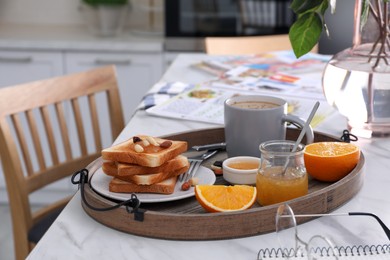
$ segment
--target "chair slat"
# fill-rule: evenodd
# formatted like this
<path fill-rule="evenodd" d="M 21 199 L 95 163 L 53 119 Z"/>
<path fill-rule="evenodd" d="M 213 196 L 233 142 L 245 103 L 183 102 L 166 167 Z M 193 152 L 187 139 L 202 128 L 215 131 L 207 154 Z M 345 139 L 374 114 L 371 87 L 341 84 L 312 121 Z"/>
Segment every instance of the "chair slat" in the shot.
<path fill-rule="evenodd" d="M 20 146 L 20 148 L 25 166 L 27 173 L 28 176 L 30 176 L 34 173 L 33 168 L 31 160 L 31 156 L 29 155 L 28 148 L 20 118 L 18 114 L 12 114 L 10 118 L 16 133 L 17 138 Z"/>
<path fill-rule="evenodd" d="M 88 100 L 90 109 L 92 125 L 94 136 L 96 151 L 98 151 L 102 150 L 101 135 L 101 131 L 100 131 L 98 114 L 96 104 L 95 94 L 91 94 L 89 95 L 88 96 Z"/>
<path fill-rule="evenodd" d="M 63 105 L 61 102 L 55 104 L 55 108 L 60 128 L 61 138 L 63 143 L 66 160 L 71 160 L 72 156 L 72 152 L 68 134 L 68 130 L 67 125 L 65 119 L 65 115 Z"/>
<path fill-rule="evenodd" d="M 81 113 L 80 106 L 77 98 L 71 100 L 73 111 L 75 117 L 76 125 L 81 153 L 83 156 L 87 154 L 87 149 L 86 144 L 84 127 L 82 118 Z"/>
<path fill-rule="evenodd" d="M 32 139 L 34 146 L 34 150 L 38 160 L 39 169 L 40 171 L 46 168 L 45 161 L 42 149 L 40 138 L 38 133 L 37 124 L 32 110 L 28 110 L 26 113 L 27 117 L 27 121 L 30 129 Z"/>
<path fill-rule="evenodd" d="M 57 165 L 59 162 L 58 155 L 56 147 L 56 143 L 53 131 L 53 126 L 50 119 L 50 114 L 48 108 L 49 107 L 41 107 L 41 112 L 44 124 L 45 129 L 47 136 L 49 144 L 50 152 L 51 152 L 51 156 L 53 163 L 53 165 Z"/>
<path fill-rule="evenodd" d="M 124 128 L 120 126 L 125 124 L 124 123 L 122 111 L 120 107 L 115 105 L 118 101 L 120 101 L 119 93 L 118 89 L 109 89 L 111 90 L 107 90 L 107 94 L 106 96 L 109 109 L 110 123 L 112 136 L 112 140 L 115 140 L 120 133 L 123 129 Z"/>

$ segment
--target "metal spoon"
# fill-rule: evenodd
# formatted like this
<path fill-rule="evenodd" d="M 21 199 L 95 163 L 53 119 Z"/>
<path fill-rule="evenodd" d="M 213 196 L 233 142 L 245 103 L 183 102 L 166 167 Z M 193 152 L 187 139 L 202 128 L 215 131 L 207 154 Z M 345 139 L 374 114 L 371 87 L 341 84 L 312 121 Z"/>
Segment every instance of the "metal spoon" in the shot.
<path fill-rule="evenodd" d="M 311 112 L 306 122 L 302 128 L 300 133 L 291 151 L 292 153 L 295 152 L 296 152 L 298 146 L 302 140 L 304 135 L 305 135 L 306 131 L 310 124 L 320 104 L 320 103 L 318 100 L 313 107 Z M 282 175 L 284 175 L 289 162 L 289 159 L 287 159 L 283 169 Z"/>

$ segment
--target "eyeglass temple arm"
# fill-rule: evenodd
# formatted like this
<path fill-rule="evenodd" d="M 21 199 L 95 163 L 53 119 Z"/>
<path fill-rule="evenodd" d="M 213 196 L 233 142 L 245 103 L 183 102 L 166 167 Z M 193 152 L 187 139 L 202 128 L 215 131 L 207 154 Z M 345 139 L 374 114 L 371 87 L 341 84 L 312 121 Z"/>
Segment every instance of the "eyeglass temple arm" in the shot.
<path fill-rule="evenodd" d="M 390 240 L 390 230 L 379 217 L 374 214 L 370 213 L 360 212 L 349 212 L 348 215 L 354 216 L 352 215 L 359 216 L 370 216 L 376 219 L 381 226 L 384 231 L 386 234 L 389 240 Z"/>

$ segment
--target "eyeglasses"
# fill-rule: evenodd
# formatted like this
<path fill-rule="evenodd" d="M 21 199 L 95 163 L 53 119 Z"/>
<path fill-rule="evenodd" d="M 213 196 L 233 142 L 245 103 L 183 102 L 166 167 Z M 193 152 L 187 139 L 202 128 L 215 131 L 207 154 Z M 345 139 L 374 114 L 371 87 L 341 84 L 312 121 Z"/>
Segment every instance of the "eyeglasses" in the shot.
<path fill-rule="evenodd" d="M 277 233 L 282 255 L 287 259 L 295 256 L 307 256 L 308 259 L 315 259 L 325 255 L 329 257 L 328 259 L 338 259 L 338 252 L 331 239 L 320 235 L 316 235 L 310 238 L 310 239 L 307 243 L 299 237 L 297 227 L 296 218 L 301 217 L 311 217 L 334 216 L 369 216 L 375 218 L 383 229 L 389 240 L 390 240 L 390 230 L 379 217 L 372 213 L 358 212 L 339 213 L 319 214 L 303 214 L 295 215 L 290 206 L 286 204 L 283 204 L 278 207 L 275 220 L 276 222 L 276 231 Z M 260 259 L 258 253 L 258 259 Z"/>
<path fill-rule="evenodd" d="M 310 215 L 295 215 L 291 207 L 286 204 L 283 204 L 278 207 L 275 220 L 276 232 L 278 236 L 279 244 L 281 247 L 282 256 L 288 259 L 289 258 L 297 256 L 307 256 L 309 260 L 316 259 L 324 255 L 331 257 L 328 259 L 338 259 L 334 244 L 330 239 L 324 236 L 318 235 L 312 236 L 309 241 L 305 241 L 299 237 L 297 228 L 296 217 L 307 217 Z"/>

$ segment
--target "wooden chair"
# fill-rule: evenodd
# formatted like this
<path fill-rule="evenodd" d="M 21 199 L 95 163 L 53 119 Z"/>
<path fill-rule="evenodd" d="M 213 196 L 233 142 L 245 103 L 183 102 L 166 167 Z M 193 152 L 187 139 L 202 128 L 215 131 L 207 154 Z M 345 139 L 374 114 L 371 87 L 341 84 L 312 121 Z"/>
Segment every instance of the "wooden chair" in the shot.
<path fill-rule="evenodd" d="M 205 49 L 207 54 L 214 55 L 232 55 L 251 54 L 255 54 L 272 51 L 288 50 L 292 49 L 289 38 L 288 34 L 284 34 L 280 35 L 253 36 L 233 37 L 205 37 Z M 315 52 L 319 51 L 317 45 L 311 52 Z"/>
<path fill-rule="evenodd" d="M 109 66 L 84 72 L 0 89 L 0 154 L 7 187 L 12 219 L 16 259 L 24 259 L 68 201 L 69 197 L 40 209 L 36 212 L 32 212 L 29 200 L 30 194 L 62 178 L 68 177 L 78 170 L 82 169 L 101 154 L 102 144 L 102 136 L 106 137 L 105 129 L 111 129 L 112 142 L 124 127 L 123 117 L 117 84 L 115 67 Z M 101 115 L 106 117 L 107 123 L 102 121 Z M 74 130 L 72 134 L 72 125 Z"/>

